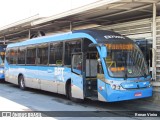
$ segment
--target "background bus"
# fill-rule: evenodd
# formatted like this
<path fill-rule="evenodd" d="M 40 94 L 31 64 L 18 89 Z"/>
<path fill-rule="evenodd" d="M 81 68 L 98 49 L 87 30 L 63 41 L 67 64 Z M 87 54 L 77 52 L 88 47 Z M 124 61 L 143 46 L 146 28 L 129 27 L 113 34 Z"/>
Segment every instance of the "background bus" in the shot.
<path fill-rule="evenodd" d="M 120 34 L 109 31 L 97 30 L 93 30 L 90 29 L 86 30 L 80 30 L 71 32 L 64 34 L 42 37 L 36 38 L 29 40 L 17 43 L 11 44 L 7 46 L 6 54 L 5 69 L 5 80 L 12 83 L 19 85 L 22 90 L 28 87 L 49 91 L 65 95 L 74 101 L 78 101 L 87 98 L 100 101 L 111 102 L 149 97 L 152 96 L 152 88 L 150 84 L 150 80 L 151 78 L 146 62 L 142 53 L 138 46 L 131 40 L 128 38 L 120 35 Z"/>
<path fill-rule="evenodd" d="M 5 53 L 6 45 L 0 45 L 0 80 L 3 80 L 4 78 L 4 65 Z"/>

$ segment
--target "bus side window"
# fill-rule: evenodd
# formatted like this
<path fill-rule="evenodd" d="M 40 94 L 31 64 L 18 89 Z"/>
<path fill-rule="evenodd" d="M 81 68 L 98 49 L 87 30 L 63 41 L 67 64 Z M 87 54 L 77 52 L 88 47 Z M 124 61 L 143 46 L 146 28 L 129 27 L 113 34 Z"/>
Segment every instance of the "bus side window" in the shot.
<path fill-rule="evenodd" d="M 56 62 L 59 61 L 63 61 L 62 60 L 63 50 L 63 42 L 55 42 L 57 43 L 54 42 L 50 44 L 50 49 L 49 53 L 50 51 L 49 62 L 50 65 L 54 65 L 58 66 L 62 65 L 62 63 L 61 64 L 57 64 L 55 63 L 60 63 L 60 62 Z"/>
<path fill-rule="evenodd" d="M 47 43 L 45 44 L 38 45 L 37 52 L 37 61 L 36 59 L 37 64 L 43 65 L 47 65 L 48 63 L 48 44 Z"/>
<path fill-rule="evenodd" d="M 19 49 L 16 48 L 14 48 L 10 50 L 10 64 L 17 64 L 17 50 Z"/>
<path fill-rule="evenodd" d="M 6 52 L 6 59 L 9 64 L 10 64 L 10 49 L 7 49 Z"/>
<path fill-rule="evenodd" d="M 81 52 L 81 39 L 78 40 L 70 41 L 65 42 L 65 49 L 64 53 L 65 51 L 64 60 L 64 65 L 68 67 L 71 67 L 71 54 L 77 52 Z"/>
<path fill-rule="evenodd" d="M 77 54 L 79 55 L 73 55 L 72 62 L 72 71 L 78 74 L 82 74 L 82 54 Z"/>
<path fill-rule="evenodd" d="M 18 52 L 18 64 L 25 64 L 25 58 L 26 48 L 24 47 L 19 47 Z"/>
<path fill-rule="evenodd" d="M 32 65 L 36 64 L 36 46 L 34 45 L 27 48 L 27 58 L 26 56 L 27 60 L 27 64 L 34 64 Z"/>

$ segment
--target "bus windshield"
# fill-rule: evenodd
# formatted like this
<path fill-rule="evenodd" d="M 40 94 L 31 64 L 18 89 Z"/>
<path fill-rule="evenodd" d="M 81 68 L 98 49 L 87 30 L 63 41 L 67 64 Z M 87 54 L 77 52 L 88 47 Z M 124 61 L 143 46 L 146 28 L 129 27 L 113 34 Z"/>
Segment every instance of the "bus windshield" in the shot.
<path fill-rule="evenodd" d="M 108 70 L 110 76 L 113 77 L 122 77 L 126 79 L 129 77 L 139 77 L 144 76 L 144 77 L 149 74 L 148 68 L 145 60 L 143 55 L 141 51 L 136 44 L 132 43 L 122 44 L 124 43 L 118 43 L 120 44 L 114 43 L 115 44 L 111 43 L 113 44 L 106 44 L 108 50 L 107 57 L 105 60 Z"/>
<path fill-rule="evenodd" d="M 0 66 L 3 66 L 4 64 L 5 52 L 0 52 Z"/>
<path fill-rule="evenodd" d="M 0 45 L 0 66 L 4 66 L 5 53 L 5 51 L 6 45 Z"/>

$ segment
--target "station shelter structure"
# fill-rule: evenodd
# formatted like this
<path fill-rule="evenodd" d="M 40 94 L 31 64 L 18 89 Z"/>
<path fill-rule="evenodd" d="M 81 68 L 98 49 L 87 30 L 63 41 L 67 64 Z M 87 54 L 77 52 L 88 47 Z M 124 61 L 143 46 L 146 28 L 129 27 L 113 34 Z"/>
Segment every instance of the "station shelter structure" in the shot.
<path fill-rule="evenodd" d="M 22 41 L 27 39 L 31 39 L 35 37 L 45 36 L 58 33 L 69 32 L 69 31 L 82 29 L 91 28 L 107 30 L 111 30 L 117 32 L 139 42 L 136 43 L 145 43 L 142 41 L 147 41 L 147 47 L 148 51 L 144 50 L 147 54 L 151 54 L 149 57 L 149 65 L 153 80 L 152 85 L 154 86 L 154 90 L 160 92 L 160 0 L 99 0 L 95 2 L 75 9 L 74 9 L 58 14 L 46 17 L 42 17 L 38 15 L 38 14 L 22 20 L 16 22 L 2 27 L 0 27 L 0 44 L 7 44 Z"/>

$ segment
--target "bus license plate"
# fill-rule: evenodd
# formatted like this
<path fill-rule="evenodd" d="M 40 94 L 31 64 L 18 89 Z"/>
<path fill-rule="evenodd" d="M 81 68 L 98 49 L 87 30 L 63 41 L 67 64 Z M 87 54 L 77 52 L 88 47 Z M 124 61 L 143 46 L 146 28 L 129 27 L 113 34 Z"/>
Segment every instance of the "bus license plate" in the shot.
<path fill-rule="evenodd" d="M 136 93 L 135 94 L 136 97 L 142 96 L 142 93 L 140 92 Z"/>

